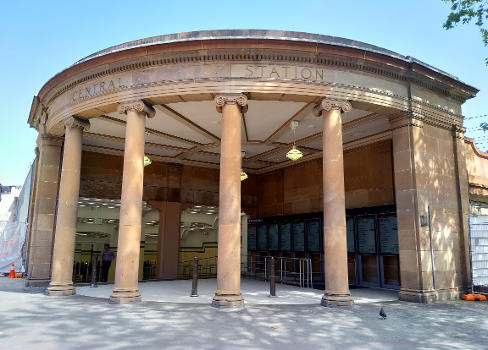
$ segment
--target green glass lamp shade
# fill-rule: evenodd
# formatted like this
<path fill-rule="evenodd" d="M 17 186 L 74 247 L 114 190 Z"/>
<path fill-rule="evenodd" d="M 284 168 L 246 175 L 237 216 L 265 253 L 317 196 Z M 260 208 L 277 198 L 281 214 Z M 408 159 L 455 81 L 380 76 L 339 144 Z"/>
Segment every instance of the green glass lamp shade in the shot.
<path fill-rule="evenodd" d="M 293 148 L 288 151 L 286 155 L 287 158 L 293 161 L 295 161 L 303 157 L 303 153 L 294 146 L 293 147 Z"/>
<path fill-rule="evenodd" d="M 144 155 L 144 167 L 150 165 L 152 162 L 150 158 L 148 156 Z"/>

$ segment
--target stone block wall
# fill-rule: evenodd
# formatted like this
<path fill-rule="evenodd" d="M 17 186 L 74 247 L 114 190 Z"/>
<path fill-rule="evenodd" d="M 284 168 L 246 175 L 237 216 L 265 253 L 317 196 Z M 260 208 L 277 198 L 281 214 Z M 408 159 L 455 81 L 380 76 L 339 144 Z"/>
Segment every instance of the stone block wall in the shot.
<path fill-rule="evenodd" d="M 316 159 L 301 163 L 296 165 L 264 174 L 258 176 L 258 216 L 261 217 L 296 214 L 322 211 L 322 159 Z M 394 204 L 391 142 L 387 140 L 344 152 L 345 191 L 346 209 Z"/>

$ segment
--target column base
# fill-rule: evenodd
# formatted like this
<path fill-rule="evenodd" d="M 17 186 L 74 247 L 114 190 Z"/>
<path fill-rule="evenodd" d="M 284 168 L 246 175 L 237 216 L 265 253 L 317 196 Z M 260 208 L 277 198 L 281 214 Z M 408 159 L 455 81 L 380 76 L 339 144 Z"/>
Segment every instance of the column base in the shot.
<path fill-rule="evenodd" d="M 49 285 L 50 280 L 48 279 L 27 279 L 25 282 L 25 287 L 28 288 L 47 288 Z"/>
<path fill-rule="evenodd" d="M 438 295 L 437 291 L 433 290 L 420 290 L 401 288 L 398 294 L 399 300 L 403 301 L 421 303 L 432 303 L 438 300 Z"/>
<path fill-rule="evenodd" d="M 321 305 L 325 307 L 346 306 L 352 306 L 354 303 L 353 299 L 350 294 L 349 292 L 339 293 L 341 292 L 331 292 L 325 291 L 321 301 Z"/>
<path fill-rule="evenodd" d="M 244 307 L 244 300 L 241 293 L 237 294 L 224 294 L 216 293 L 212 301 L 212 306 L 218 308 L 240 308 Z"/>
<path fill-rule="evenodd" d="M 72 282 L 70 283 L 55 283 L 51 282 L 46 290 L 46 295 L 53 296 L 61 296 L 74 295 L 75 293 L 75 289 Z"/>
<path fill-rule="evenodd" d="M 139 292 L 138 288 L 132 289 L 116 289 L 114 288 L 109 300 L 110 303 L 121 303 L 140 302 L 141 300 L 141 296 Z"/>

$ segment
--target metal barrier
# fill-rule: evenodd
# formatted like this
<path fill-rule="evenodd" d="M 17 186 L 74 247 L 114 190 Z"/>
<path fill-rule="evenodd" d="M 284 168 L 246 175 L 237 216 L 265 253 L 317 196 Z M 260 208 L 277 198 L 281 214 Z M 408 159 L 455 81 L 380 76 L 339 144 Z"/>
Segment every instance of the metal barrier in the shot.
<path fill-rule="evenodd" d="M 214 257 L 204 258 L 199 258 L 197 268 L 198 278 L 209 278 L 216 277 L 217 273 L 217 258 L 215 255 Z M 177 279 L 193 279 L 193 271 L 194 259 L 180 262 L 178 266 L 178 274 Z"/>
<path fill-rule="evenodd" d="M 252 278 L 270 281 L 271 260 L 274 259 L 275 263 L 274 274 L 275 280 L 280 283 L 294 285 L 304 288 L 313 288 L 313 279 L 314 273 L 312 269 L 312 262 L 310 258 L 295 258 L 283 257 L 261 256 L 259 261 L 253 260 L 251 256 L 247 256 L 247 261 L 241 264 L 241 275 Z M 180 262 L 178 268 L 178 279 L 192 279 L 194 274 L 193 271 L 195 264 L 197 270 L 198 278 L 213 278 L 217 276 L 217 256 L 199 259 L 196 265 L 194 259 Z"/>
<path fill-rule="evenodd" d="M 470 249 L 471 263 L 472 293 L 488 293 L 488 215 L 481 215 L 479 216 L 473 216 L 469 217 Z M 485 214 L 488 213 L 488 207 L 483 207 L 480 209 L 485 209 Z"/>
<path fill-rule="evenodd" d="M 248 267 L 246 275 L 258 279 L 264 279 L 266 282 L 270 277 L 270 268 L 272 257 L 276 261 L 275 276 L 276 280 L 283 284 L 287 284 L 296 285 L 300 287 L 313 288 L 313 276 L 312 263 L 310 258 L 299 258 L 279 257 L 265 256 L 259 258 L 265 258 L 262 260 L 253 260 L 249 256 Z"/>

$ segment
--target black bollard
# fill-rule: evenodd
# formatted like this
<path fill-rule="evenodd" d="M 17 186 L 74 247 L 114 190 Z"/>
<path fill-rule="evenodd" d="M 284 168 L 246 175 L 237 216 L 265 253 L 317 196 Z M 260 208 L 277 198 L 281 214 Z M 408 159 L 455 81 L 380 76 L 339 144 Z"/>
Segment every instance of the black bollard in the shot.
<path fill-rule="evenodd" d="M 97 288 L 97 256 L 95 255 L 93 256 L 92 269 L 92 276 L 91 281 L 90 288 Z"/>
<path fill-rule="evenodd" d="M 198 257 L 194 257 L 193 266 L 193 273 L 192 286 L 191 297 L 198 297 L 197 287 L 198 285 Z"/>
<path fill-rule="evenodd" d="M 270 260 L 270 297 L 275 297 L 276 295 L 275 275 L 275 263 L 273 255 Z"/>

